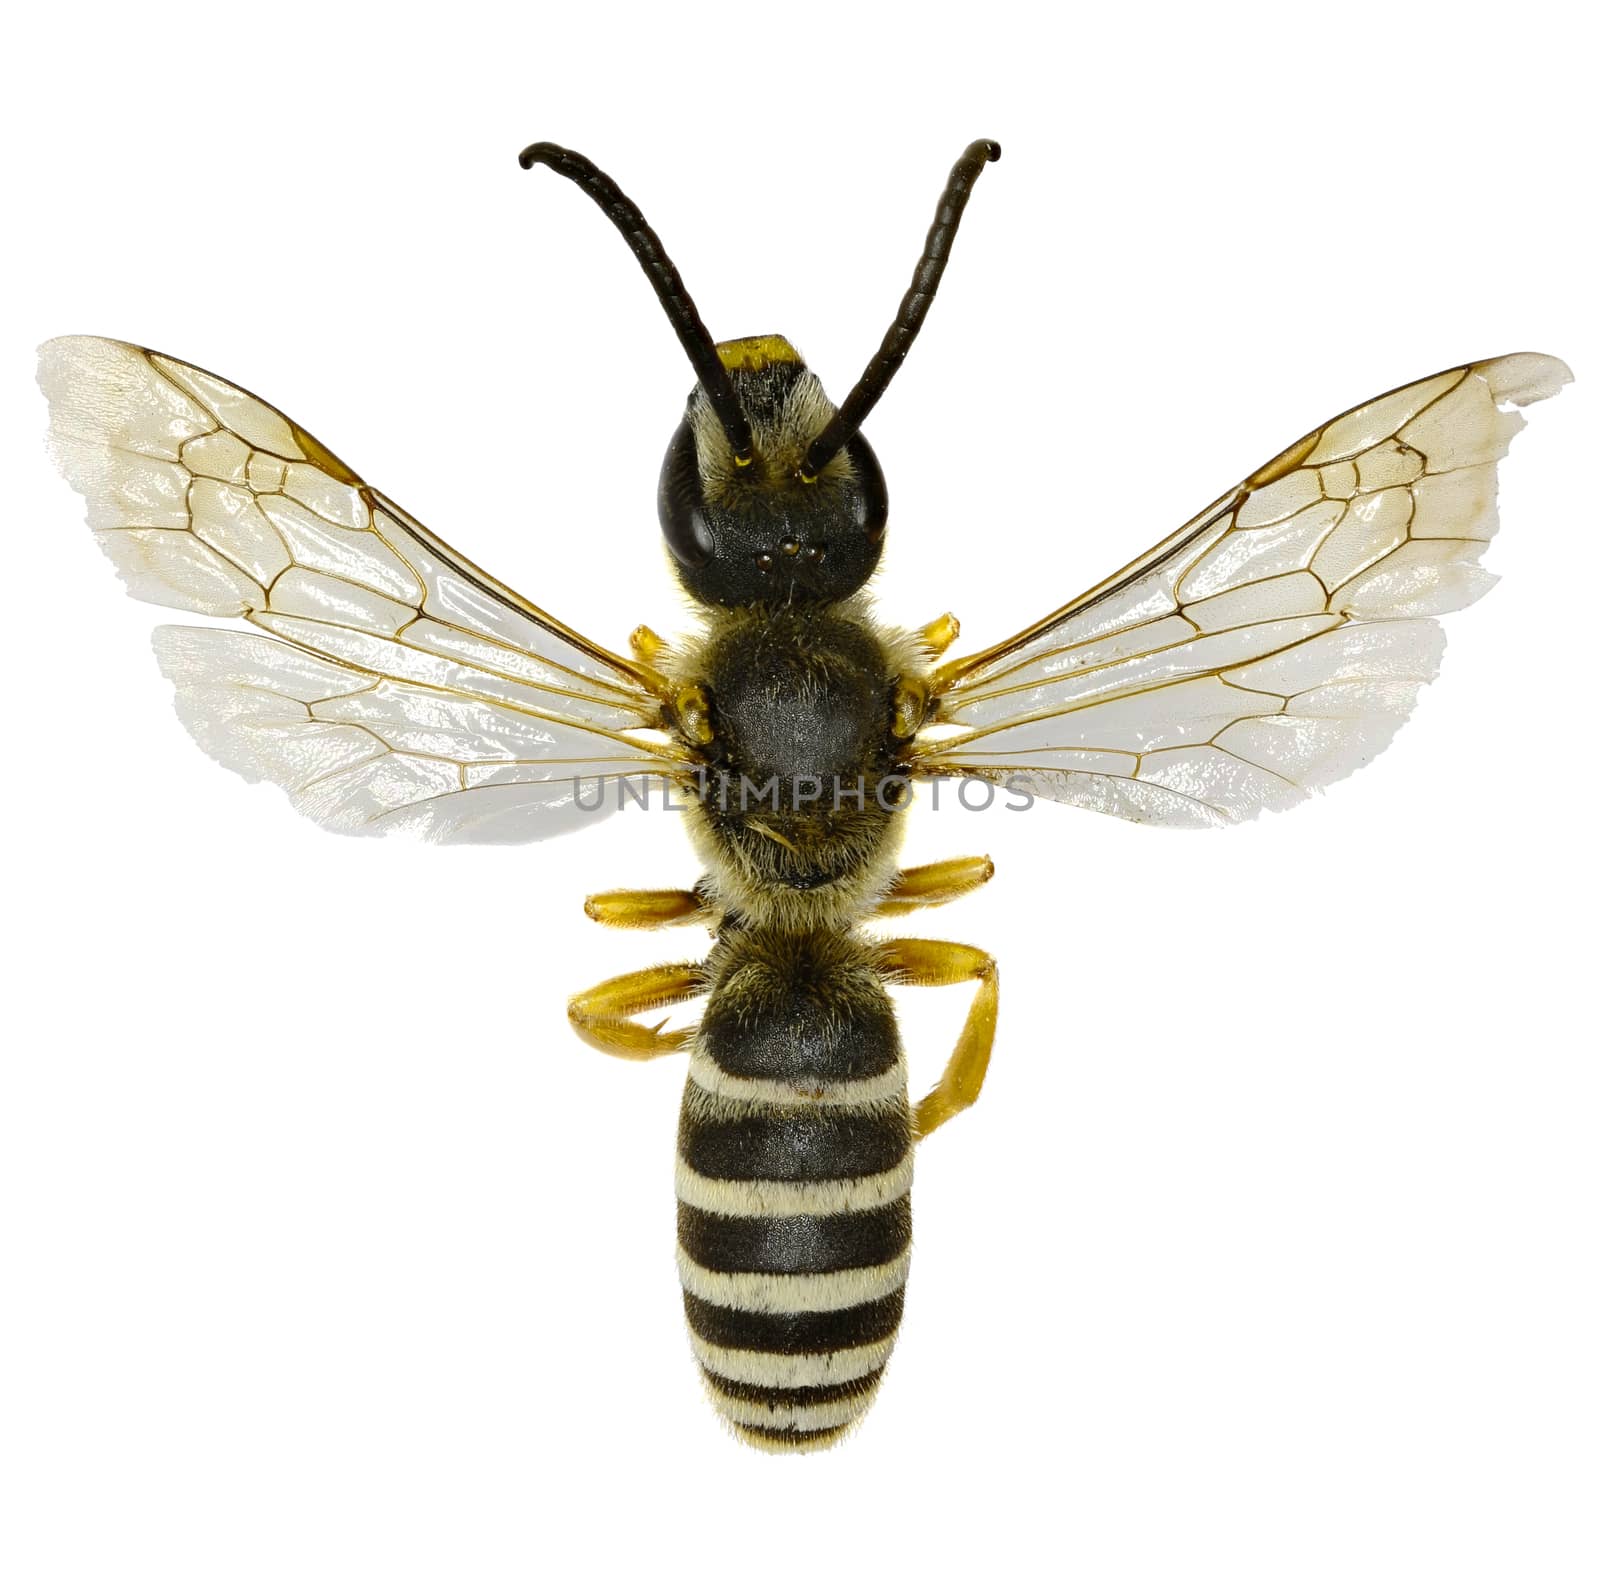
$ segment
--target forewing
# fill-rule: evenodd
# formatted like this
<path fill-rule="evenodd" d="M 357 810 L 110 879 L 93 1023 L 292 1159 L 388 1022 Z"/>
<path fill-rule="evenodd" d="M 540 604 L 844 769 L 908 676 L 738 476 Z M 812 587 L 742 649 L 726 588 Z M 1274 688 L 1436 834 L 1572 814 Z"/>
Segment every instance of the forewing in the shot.
<path fill-rule="evenodd" d="M 1444 635 L 1432 617 L 1476 601 L 1495 580 L 1477 561 L 1497 527 L 1495 466 L 1524 419 L 1510 408 L 1552 396 L 1572 375 L 1555 358 L 1524 353 L 1454 369 L 1380 396 L 1311 432 L 1142 558 L 1010 640 L 939 671 L 937 726 L 917 743 L 917 771 L 1015 781 L 1035 794 L 1144 821 L 1191 826 L 1221 825 L 1292 804 L 1364 764 L 1386 745 L 1437 671 Z"/>
<path fill-rule="evenodd" d="M 685 764 L 676 748 L 629 732 L 654 727 L 661 712 L 645 671 L 581 637 L 456 554 L 281 412 L 211 374 L 139 347 L 81 336 L 52 341 L 41 350 L 40 383 L 51 405 L 51 450 L 67 479 L 89 500 L 89 525 L 135 597 L 201 614 L 242 619 L 277 638 L 166 628 L 157 637 L 158 657 L 179 689 L 180 714 L 203 747 L 236 770 L 283 785 L 300 808 L 337 831 L 411 829 L 445 840 L 518 841 L 575 826 L 574 777 L 664 775 Z"/>

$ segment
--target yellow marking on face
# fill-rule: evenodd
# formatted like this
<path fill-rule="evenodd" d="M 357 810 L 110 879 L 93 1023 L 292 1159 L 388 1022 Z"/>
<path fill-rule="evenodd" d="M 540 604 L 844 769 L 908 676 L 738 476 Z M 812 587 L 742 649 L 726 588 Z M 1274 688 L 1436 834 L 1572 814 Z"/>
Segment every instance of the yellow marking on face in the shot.
<path fill-rule="evenodd" d="M 763 335 L 744 338 L 717 344 L 716 351 L 724 367 L 730 372 L 759 372 L 774 363 L 801 363 L 801 357 L 791 344 L 782 335 Z"/>

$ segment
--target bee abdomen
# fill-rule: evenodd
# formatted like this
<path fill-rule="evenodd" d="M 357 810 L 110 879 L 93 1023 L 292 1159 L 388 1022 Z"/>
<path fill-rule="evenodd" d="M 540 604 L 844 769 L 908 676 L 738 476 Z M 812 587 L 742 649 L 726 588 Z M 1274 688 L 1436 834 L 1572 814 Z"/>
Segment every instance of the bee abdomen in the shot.
<path fill-rule="evenodd" d="M 769 1451 L 812 1450 L 831 1443 L 865 1413 L 877 1388 L 899 1326 L 910 1257 L 912 1145 L 903 1062 L 867 1078 L 807 1087 L 748 1079 L 756 1098 L 733 1095 L 727 1078 L 701 1048 L 694 1055 L 680 1123 L 677 1179 L 679 1263 L 687 1321 L 710 1399 L 729 1425 L 750 1444 Z"/>

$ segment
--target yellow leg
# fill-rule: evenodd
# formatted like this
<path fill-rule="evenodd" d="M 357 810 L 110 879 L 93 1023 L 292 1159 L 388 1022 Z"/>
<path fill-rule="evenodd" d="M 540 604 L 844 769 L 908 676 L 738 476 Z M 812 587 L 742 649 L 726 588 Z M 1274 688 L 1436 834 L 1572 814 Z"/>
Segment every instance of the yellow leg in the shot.
<path fill-rule="evenodd" d="M 708 917 L 708 909 L 699 892 L 694 890 L 615 890 L 590 896 L 585 902 L 585 913 L 593 920 L 613 927 L 633 929 L 653 929 L 683 924 Z"/>
<path fill-rule="evenodd" d="M 647 1060 L 684 1049 L 693 1033 L 692 1028 L 663 1032 L 664 1020 L 652 1027 L 631 1022 L 634 1015 L 685 1002 L 705 992 L 706 982 L 701 966 L 686 964 L 661 965 L 610 979 L 570 999 L 568 1016 L 580 1039 L 602 1051 L 631 1060 Z"/>
<path fill-rule="evenodd" d="M 960 629 L 959 622 L 952 613 L 946 612 L 916 633 L 934 658 L 941 656 L 958 637 Z"/>
<path fill-rule="evenodd" d="M 964 944 L 933 940 L 897 939 L 884 945 L 885 960 L 892 980 L 901 984 L 935 986 L 976 980 L 980 983 L 954 1050 L 938 1083 L 916 1106 L 913 1117 L 917 1139 L 923 1139 L 957 1113 L 975 1102 L 982 1088 L 994 1040 L 998 1005 L 998 974 L 996 961 L 987 953 Z"/>
<path fill-rule="evenodd" d="M 901 915 L 952 901 L 967 894 L 987 882 L 994 875 L 994 864 L 988 856 L 959 858 L 901 870 L 873 911 L 879 917 Z"/>
<path fill-rule="evenodd" d="M 648 626 L 641 624 L 634 629 L 629 638 L 631 648 L 635 656 L 643 662 L 654 664 L 669 648 L 668 643 Z"/>

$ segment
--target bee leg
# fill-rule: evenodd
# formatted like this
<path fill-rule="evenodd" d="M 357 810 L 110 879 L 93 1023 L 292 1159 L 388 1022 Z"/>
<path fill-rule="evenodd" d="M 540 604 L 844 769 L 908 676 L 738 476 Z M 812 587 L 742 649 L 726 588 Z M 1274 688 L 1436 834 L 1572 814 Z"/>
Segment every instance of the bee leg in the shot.
<path fill-rule="evenodd" d="M 684 924 L 699 920 L 709 920 L 711 911 L 700 888 L 690 890 L 616 890 L 592 895 L 585 900 L 585 914 L 599 923 L 619 928 L 638 929 L 654 929 Z"/>
<path fill-rule="evenodd" d="M 994 864 L 988 856 L 958 858 L 900 870 L 872 913 L 878 917 L 895 916 L 950 902 L 975 890 L 994 875 Z"/>
<path fill-rule="evenodd" d="M 947 612 L 916 632 L 918 637 L 934 659 L 941 656 L 959 636 L 960 623 L 953 613 Z"/>
<path fill-rule="evenodd" d="M 601 1051 L 630 1060 L 647 1060 L 685 1049 L 694 1029 L 663 1031 L 662 1022 L 652 1027 L 631 1022 L 635 1015 L 680 1004 L 704 993 L 707 983 L 701 966 L 686 963 L 658 966 L 613 978 L 573 997 L 568 1004 L 569 1019 L 580 1038 Z"/>
<path fill-rule="evenodd" d="M 912 1118 L 917 1139 L 925 1138 L 947 1120 L 976 1101 L 987 1070 L 995 1034 L 998 1003 L 998 973 L 996 959 L 981 950 L 956 942 L 897 938 L 884 945 L 885 962 L 891 981 L 902 984 L 936 986 L 976 980 L 979 985 L 956 1045 L 944 1071 L 934 1089 L 917 1104 Z"/>
<path fill-rule="evenodd" d="M 648 626 L 641 624 L 632 631 L 629 638 L 630 648 L 638 659 L 647 663 L 654 663 L 669 650 L 669 643 Z"/>

